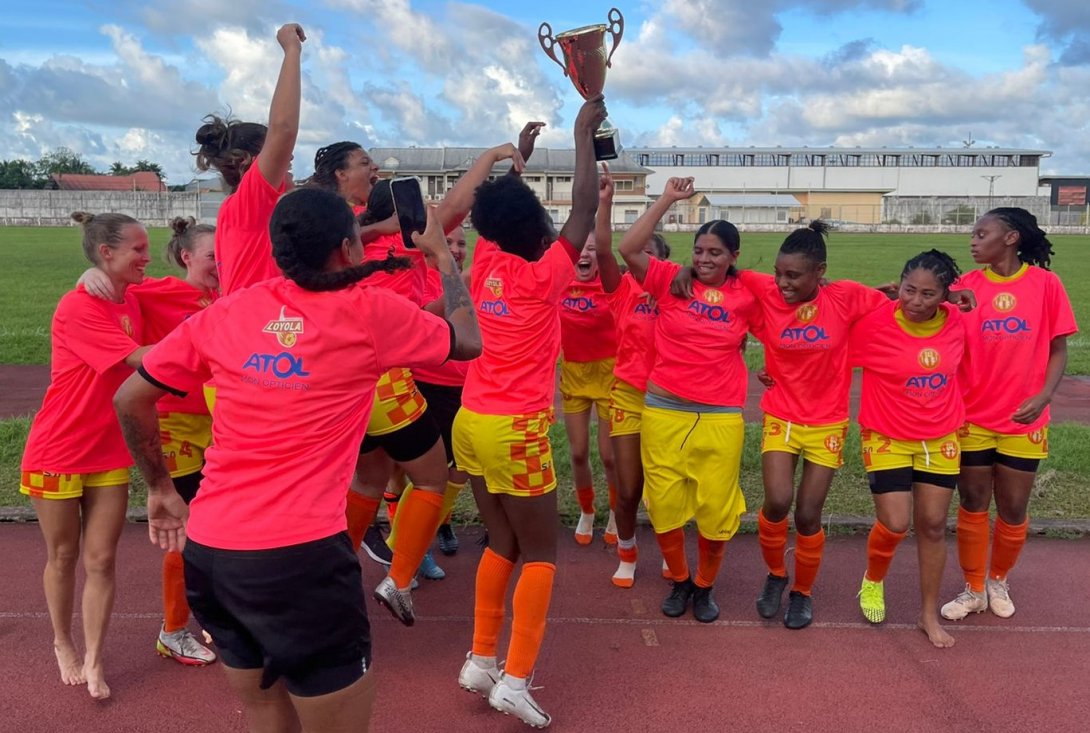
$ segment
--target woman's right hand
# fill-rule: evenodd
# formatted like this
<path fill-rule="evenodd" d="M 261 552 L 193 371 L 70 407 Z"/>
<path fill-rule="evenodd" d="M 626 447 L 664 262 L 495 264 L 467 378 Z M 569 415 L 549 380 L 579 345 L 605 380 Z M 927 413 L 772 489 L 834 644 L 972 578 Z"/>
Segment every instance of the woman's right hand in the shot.
<path fill-rule="evenodd" d="M 663 192 L 662 196 L 668 200 L 674 202 L 686 200 L 694 194 L 694 177 L 672 177 L 667 182 Z"/>
<path fill-rule="evenodd" d="M 86 291 L 91 295 L 102 300 L 113 301 L 117 300 L 113 285 L 109 278 L 102 270 L 92 267 L 83 272 L 77 282 L 77 285 L 83 285 Z"/>
<path fill-rule="evenodd" d="M 277 33 L 277 40 L 279 44 L 286 53 L 291 50 L 301 50 L 301 45 L 306 39 L 305 33 L 302 27 L 297 23 L 289 23 L 282 26 Z"/>
<path fill-rule="evenodd" d="M 452 259 L 445 237 L 442 225 L 435 206 L 429 204 L 427 212 L 427 222 L 424 233 L 412 232 L 412 241 L 421 252 L 432 258 L 438 263 L 445 259 Z"/>

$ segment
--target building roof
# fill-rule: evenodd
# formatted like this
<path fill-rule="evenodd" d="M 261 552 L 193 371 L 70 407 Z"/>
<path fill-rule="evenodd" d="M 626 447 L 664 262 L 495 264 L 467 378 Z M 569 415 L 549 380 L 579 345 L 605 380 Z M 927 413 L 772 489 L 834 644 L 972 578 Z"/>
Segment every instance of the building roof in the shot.
<path fill-rule="evenodd" d="M 156 173 L 149 171 L 141 171 L 127 176 L 71 174 L 52 174 L 51 178 L 58 190 L 97 191 L 128 191 L 165 192 L 167 188 Z"/>
<path fill-rule="evenodd" d="M 410 147 L 406 148 L 373 148 L 370 152 L 372 159 L 379 165 L 381 170 L 397 173 L 402 171 L 414 173 L 466 171 L 487 148 L 479 147 L 455 147 L 433 148 Z M 527 164 L 526 171 L 532 173 L 573 172 L 575 167 L 574 149 L 559 149 L 537 148 Z M 639 165 L 625 151 L 619 158 L 608 162 L 612 173 L 651 173 L 649 169 Z M 495 166 L 495 170 L 507 170 L 511 165 L 505 161 Z"/>
<path fill-rule="evenodd" d="M 708 194 L 704 196 L 709 205 L 722 208 L 741 207 L 798 207 L 802 205 L 795 196 L 783 194 L 740 194 L 736 195 L 724 194 Z"/>
<path fill-rule="evenodd" d="M 1032 149 L 989 147 L 972 148 L 956 147 L 838 147 L 834 146 L 770 147 L 759 147 L 701 146 L 693 147 L 672 146 L 668 147 L 634 147 L 625 149 L 629 154 L 646 153 L 662 153 L 695 154 L 723 152 L 754 154 L 819 154 L 823 153 L 856 154 L 883 154 L 887 155 L 906 154 L 929 154 L 994 155 L 999 154 L 1052 156 L 1052 151 Z"/>

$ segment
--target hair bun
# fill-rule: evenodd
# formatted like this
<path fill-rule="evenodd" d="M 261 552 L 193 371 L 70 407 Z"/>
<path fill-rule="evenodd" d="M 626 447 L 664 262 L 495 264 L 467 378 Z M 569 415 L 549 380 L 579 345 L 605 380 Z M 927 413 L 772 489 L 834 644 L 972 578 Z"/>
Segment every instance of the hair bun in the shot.
<path fill-rule="evenodd" d="M 78 223 L 85 226 L 91 222 L 94 218 L 94 214 L 83 211 L 77 211 L 70 214 L 71 218 Z"/>
<path fill-rule="evenodd" d="M 205 118 L 205 123 L 200 126 L 195 135 L 195 139 L 198 144 L 221 148 L 228 133 L 228 126 L 225 120 L 211 114 L 210 116 Z"/>
<path fill-rule="evenodd" d="M 175 234 L 179 235 L 183 235 L 188 229 L 196 224 L 196 220 L 192 217 L 176 217 L 170 221 L 170 227 Z"/>
<path fill-rule="evenodd" d="M 822 235 L 826 235 L 830 228 L 828 223 L 820 219 L 815 219 L 810 222 L 808 228 Z"/>

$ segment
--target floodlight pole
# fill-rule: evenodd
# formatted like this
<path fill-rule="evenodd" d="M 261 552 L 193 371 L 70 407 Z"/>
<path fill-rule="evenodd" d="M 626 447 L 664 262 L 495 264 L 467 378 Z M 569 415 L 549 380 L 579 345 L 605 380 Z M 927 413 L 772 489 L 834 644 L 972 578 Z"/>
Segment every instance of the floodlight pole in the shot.
<path fill-rule="evenodd" d="M 988 180 L 989 184 L 988 205 L 989 210 L 993 208 L 992 203 L 993 203 L 994 185 L 995 180 L 1002 177 L 1002 175 L 982 175 L 981 178 Z"/>

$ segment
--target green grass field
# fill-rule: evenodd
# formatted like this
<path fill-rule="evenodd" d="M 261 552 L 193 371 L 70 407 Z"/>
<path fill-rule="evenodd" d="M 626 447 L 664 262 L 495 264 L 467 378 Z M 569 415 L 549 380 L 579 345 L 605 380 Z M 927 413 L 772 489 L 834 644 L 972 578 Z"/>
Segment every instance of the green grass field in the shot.
<path fill-rule="evenodd" d="M 69 289 L 87 265 L 81 254 L 78 229 L 0 228 L 0 307 L 5 316 L 0 321 L 0 364 L 46 364 L 49 358 L 49 328 L 51 316 L 59 297 Z M 833 233 L 829 242 L 829 278 L 849 278 L 872 284 L 896 279 L 904 262 L 919 251 L 935 247 L 951 253 L 966 267 L 971 267 L 966 235 L 864 234 Z M 1090 516 L 1090 494 L 1084 490 L 1090 478 L 1090 456 L 1084 448 L 1090 441 L 1090 426 L 1056 425 L 1050 439 L 1053 455 L 1039 475 L 1032 510 L 1035 517 L 1065 519 Z M 1059 236 L 1052 238 L 1057 252 L 1055 269 L 1064 280 L 1081 324 L 1090 322 L 1090 236 Z M 825 510 L 829 516 L 871 515 L 873 508 L 859 459 L 858 435 L 852 435 L 846 448 L 847 464 L 836 479 Z M 19 462 L 30 419 L 0 420 L 0 506 L 27 506 L 26 500 L 17 493 Z M 759 426 L 748 424 L 741 482 L 750 508 L 756 510 L 762 499 L 759 454 Z M 744 233 L 740 266 L 770 272 L 782 233 Z M 573 519 L 578 511 L 571 488 L 567 443 L 562 423 L 551 430 L 560 484 L 561 510 L 565 517 Z M 1070 341 L 1069 373 L 1090 375 L 1090 343 L 1079 335 Z M 687 260 L 692 238 L 690 234 L 667 234 L 676 262 Z M 167 229 L 150 230 L 152 249 L 160 253 L 167 239 Z M 152 275 L 165 275 L 171 270 L 158 253 L 148 271 Z M 467 491 L 458 507 L 464 520 L 475 514 Z M 132 505 L 143 505 L 143 487 L 138 478 L 133 483 Z M 760 362 L 760 349 L 750 349 L 751 366 Z M 596 472 L 601 486 L 600 466 Z"/>

